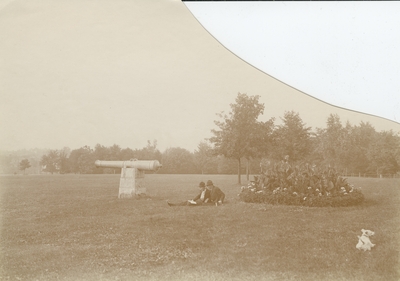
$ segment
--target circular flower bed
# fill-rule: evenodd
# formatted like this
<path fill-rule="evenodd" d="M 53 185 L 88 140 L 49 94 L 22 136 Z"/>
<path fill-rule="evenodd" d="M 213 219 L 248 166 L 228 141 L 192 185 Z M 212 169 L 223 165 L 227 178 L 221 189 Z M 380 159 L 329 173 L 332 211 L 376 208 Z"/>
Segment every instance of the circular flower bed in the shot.
<path fill-rule="evenodd" d="M 239 195 L 240 200 L 245 202 L 260 203 L 276 204 L 297 205 L 319 207 L 331 206 L 333 207 L 348 206 L 358 205 L 365 200 L 360 188 L 356 188 L 351 184 L 348 183 L 346 178 L 341 177 L 333 168 L 319 169 L 315 166 L 311 166 L 307 164 L 291 167 L 286 160 L 274 165 L 269 165 L 268 169 L 259 176 L 255 176 L 255 180 L 251 182 L 246 186 L 242 186 Z"/>

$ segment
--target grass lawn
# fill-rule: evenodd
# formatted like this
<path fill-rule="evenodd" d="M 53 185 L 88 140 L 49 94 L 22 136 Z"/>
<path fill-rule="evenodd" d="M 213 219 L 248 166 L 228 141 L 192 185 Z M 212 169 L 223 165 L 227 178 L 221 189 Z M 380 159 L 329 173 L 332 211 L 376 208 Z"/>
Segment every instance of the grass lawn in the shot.
<path fill-rule="evenodd" d="M 237 176 L 168 175 L 148 174 L 145 179 L 148 198 L 136 199 L 118 199 L 119 175 L 70 175 L 0 176 L 1 245 L 0 252 L 0 280 L 375 280 L 400 280 L 400 213 L 400 179 L 379 179 L 349 178 L 349 182 L 361 187 L 366 200 L 362 205 L 354 207 L 328 208 L 317 208 L 243 203 L 238 201 L 240 186 L 236 184 Z M 223 206 L 169 207 L 165 200 L 177 202 L 193 198 L 197 194 L 199 181 L 210 179 L 226 193 L 227 201 Z M 370 251 L 365 252 L 355 249 L 362 228 L 376 231 L 371 240 L 376 246 Z"/>

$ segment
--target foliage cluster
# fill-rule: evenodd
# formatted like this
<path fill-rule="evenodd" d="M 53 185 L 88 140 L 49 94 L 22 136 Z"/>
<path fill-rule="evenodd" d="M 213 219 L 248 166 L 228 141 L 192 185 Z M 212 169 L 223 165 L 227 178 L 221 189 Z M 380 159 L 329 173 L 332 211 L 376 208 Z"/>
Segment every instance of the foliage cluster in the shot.
<path fill-rule="evenodd" d="M 360 188 L 356 188 L 343 177 L 332 167 L 320 168 L 315 165 L 303 164 L 297 165 L 293 167 L 289 164 L 286 157 L 285 160 L 274 164 L 268 163 L 266 170 L 259 176 L 255 176 L 255 180 L 250 182 L 247 186 L 242 186 L 239 195 L 240 200 L 245 202 L 292 205 L 297 205 L 317 207 L 327 207 L 325 206 L 337 207 L 357 205 L 365 200 Z"/>
<path fill-rule="evenodd" d="M 273 117 L 265 123 L 258 118 L 265 110 L 264 104 L 259 103 L 259 96 L 249 96 L 239 93 L 235 104 L 231 104 L 231 112 L 227 114 L 217 114 L 223 120 L 215 122 L 219 129 L 211 131 L 214 135 L 210 140 L 214 145 L 214 152 L 236 160 L 239 167 L 242 159 L 250 160 L 257 156 L 277 160 L 281 159 L 285 155 L 289 155 L 293 161 L 305 161 L 322 165 L 329 165 L 338 169 L 346 174 L 352 174 L 373 176 L 392 175 L 400 172 L 400 136 L 392 131 L 376 132 L 374 128 L 368 123 L 361 122 L 359 126 L 352 126 L 348 122 L 343 126 L 338 114 L 332 114 L 328 117 L 325 129 L 318 128 L 314 131 L 303 122 L 298 113 L 291 111 L 285 112 L 281 124 L 275 126 Z M 238 181 L 240 184 L 240 168 L 238 173 Z"/>
<path fill-rule="evenodd" d="M 25 170 L 31 167 L 31 165 L 28 159 L 23 159 L 19 164 L 19 169 L 25 173 Z"/>

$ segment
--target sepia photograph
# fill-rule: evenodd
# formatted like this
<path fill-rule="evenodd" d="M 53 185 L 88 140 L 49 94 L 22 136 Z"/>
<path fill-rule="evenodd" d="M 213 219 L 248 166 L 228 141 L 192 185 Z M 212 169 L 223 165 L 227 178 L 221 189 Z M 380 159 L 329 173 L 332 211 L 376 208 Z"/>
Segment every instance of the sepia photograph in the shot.
<path fill-rule="evenodd" d="M 0 8 L 0 280 L 238 280 L 400 280 L 400 105 L 399 2 L 250 1 L 110 0 L 53 1 L 49 0 L 1 0 Z"/>

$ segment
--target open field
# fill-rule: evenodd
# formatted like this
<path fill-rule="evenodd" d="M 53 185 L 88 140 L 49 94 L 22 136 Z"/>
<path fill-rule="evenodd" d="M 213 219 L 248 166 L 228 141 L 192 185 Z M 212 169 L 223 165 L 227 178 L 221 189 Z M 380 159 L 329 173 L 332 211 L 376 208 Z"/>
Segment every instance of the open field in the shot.
<path fill-rule="evenodd" d="M 375 280 L 399 280 L 400 226 L 400 179 L 381 179 L 349 178 L 349 182 L 362 187 L 366 200 L 361 206 L 341 208 L 314 208 L 241 203 L 237 198 L 240 186 L 236 184 L 237 176 L 167 175 L 148 174 L 145 180 L 149 197 L 140 199 L 117 199 L 119 175 L 74 175 L 6 176 L 0 177 L 1 199 L 0 203 L 1 217 L 0 280 Z M 197 183 L 210 179 L 226 193 L 228 202 L 222 206 L 169 207 L 165 200 L 180 201 L 193 198 L 197 193 Z M 369 252 L 360 252 L 355 247 L 362 228 L 376 231 L 371 240 L 377 245 Z"/>

